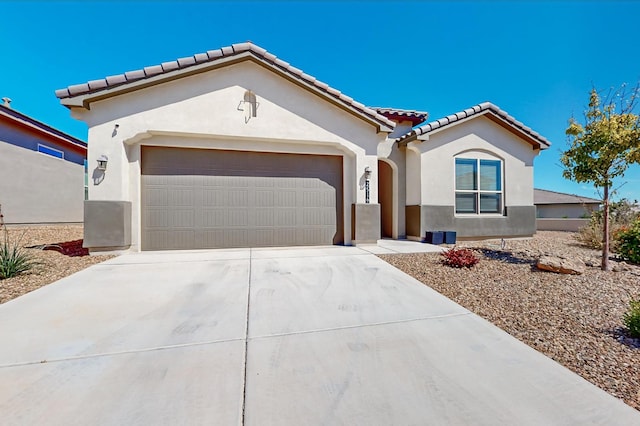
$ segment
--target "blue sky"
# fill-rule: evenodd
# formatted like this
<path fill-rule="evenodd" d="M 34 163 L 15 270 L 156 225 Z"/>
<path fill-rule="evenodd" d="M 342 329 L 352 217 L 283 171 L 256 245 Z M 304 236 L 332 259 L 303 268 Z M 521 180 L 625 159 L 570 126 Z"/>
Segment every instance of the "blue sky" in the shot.
<path fill-rule="evenodd" d="M 535 187 L 597 197 L 591 185 L 563 180 L 559 153 L 568 147 L 564 133 L 569 116 L 581 117 L 592 85 L 604 89 L 640 80 L 637 25 L 640 14 L 640 2 L 591 1 L 587 2 L 517 1 L 436 2 L 428 1 L 390 2 L 381 1 L 329 2 L 298 1 L 270 2 L 175 1 L 47 2 L 0 0 L 2 31 L 0 38 L 0 97 L 12 97 L 12 107 L 86 141 L 86 124 L 74 120 L 53 94 L 56 89 L 250 40 L 300 69 L 365 104 L 428 111 L 432 120 L 489 100 L 552 141 L 553 146 L 538 157 L 535 163 Z M 630 167 L 616 198 L 640 199 L 640 166 Z"/>

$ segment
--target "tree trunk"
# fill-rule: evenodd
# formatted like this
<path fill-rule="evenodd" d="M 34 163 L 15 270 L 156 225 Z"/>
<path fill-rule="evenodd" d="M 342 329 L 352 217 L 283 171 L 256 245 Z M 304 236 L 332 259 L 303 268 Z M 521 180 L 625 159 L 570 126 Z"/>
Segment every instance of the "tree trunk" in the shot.
<path fill-rule="evenodd" d="M 604 195 L 603 199 L 604 203 L 603 226 L 603 242 L 602 255 L 601 268 L 604 272 L 609 270 L 609 247 L 610 243 L 609 238 L 609 186 L 607 183 L 604 188 Z"/>

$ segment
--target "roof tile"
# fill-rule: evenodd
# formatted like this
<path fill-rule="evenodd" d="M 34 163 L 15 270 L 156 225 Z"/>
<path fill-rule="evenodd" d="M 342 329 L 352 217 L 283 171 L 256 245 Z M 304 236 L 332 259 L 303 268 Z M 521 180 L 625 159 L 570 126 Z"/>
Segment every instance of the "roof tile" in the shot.
<path fill-rule="evenodd" d="M 162 68 L 163 68 L 164 72 L 168 72 L 179 69 L 179 66 L 177 61 L 168 61 L 170 62 L 165 62 L 161 64 Z"/>
<path fill-rule="evenodd" d="M 145 78 L 145 74 L 143 70 L 135 70 L 133 71 L 129 71 L 124 74 L 127 80 L 127 81 L 131 81 L 138 80 L 144 78 Z"/>
<path fill-rule="evenodd" d="M 207 62 L 209 59 L 208 55 L 205 53 L 194 54 L 194 58 L 196 62 L 196 63 L 200 63 Z"/>
<path fill-rule="evenodd" d="M 250 43 L 250 50 L 258 54 L 263 56 L 270 55 L 266 50 L 266 49 L 263 48 L 254 44 Z"/>
<path fill-rule="evenodd" d="M 70 95 L 80 94 L 89 90 L 89 85 L 86 83 L 83 84 L 73 85 L 69 87 L 68 88 Z"/>
<path fill-rule="evenodd" d="M 197 62 L 196 61 L 192 55 L 191 57 L 189 57 L 179 58 L 177 61 L 180 68 L 189 67 L 187 66 L 193 65 Z"/>
<path fill-rule="evenodd" d="M 98 90 L 107 87 L 108 85 L 107 81 L 104 79 L 98 79 L 100 80 L 96 80 L 90 81 L 88 82 L 89 88 L 92 90 Z"/>
<path fill-rule="evenodd" d="M 388 130 L 395 126 L 394 122 L 382 114 L 377 110 L 371 109 L 355 101 L 350 97 L 322 82 L 310 75 L 271 54 L 264 49 L 249 42 L 240 43 L 188 57 L 181 58 L 175 61 L 170 61 L 117 75 L 107 77 L 102 80 L 95 80 L 91 82 L 73 86 L 56 91 L 56 96 L 62 99 L 87 94 L 107 88 L 121 85 L 171 72 L 177 71 L 200 63 L 211 62 L 224 57 L 232 56 L 241 52 L 251 51 L 263 61 L 290 74 L 338 99 L 346 104 L 355 112 L 365 115 L 382 125 Z"/>
<path fill-rule="evenodd" d="M 278 58 L 277 57 L 274 61 L 274 64 L 282 68 L 287 69 L 289 66 L 290 65 L 286 62 Z"/>
<path fill-rule="evenodd" d="M 327 86 L 327 92 L 335 96 L 339 97 L 341 93 L 340 91 L 336 89 L 329 86 L 328 88 Z"/>
<path fill-rule="evenodd" d="M 215 59 L 223 56 L 223 53 L 221 49 L 217 49 L 215 50 L 210 50 L 206 52 L 210 60 L 211 59 Z"/>
<path fill-rule="evenodd" d="M 232 48 L 236 54 L 237 53 L 238 53 L 251 50 L 251 44 L 246 42 L 242 43 L 232 44 Z"/>
<path fill-rule="evenodd" d="M 548 140 L 522 123 L 511 116 L 505 111 L 494 105 L 489 102 L 484 102 L 465 110 L 426 124 L 403 136 L 397 139 L 398 142 L 408 142 L 409 140 L 437 129 L 457 122 L 464 119 L 486 111 L 503 119 L 512 127 L 524 133 L 539 143 L 540 149 L 547 149 L 551 144 Z"/>
<path fill-rule="evenodd" d="M 117 74 L 119 75 L 107 76 L 105 79 L 107 82 L 109 86 L 117 85 L 122 84 L 127 82 L 126 77 L 122 74 Z"/>
<path fill-rule="evenodd" d="M 314 82 L 316 79 L 314 77 L 303 72 L 302 73 L 300 76 L 302 78 L 307 81 L 312 82 Z"/>
<path fill-rule="evenodd" d="M 152 66 L 146 67 L 145 66 L 144 71 L 147 77 L 151 77 L 151 76 L 163 73 L 164 71 L 161 65 L 154 65 L 156 66 Z"/>
<path fill-rule="evenodd" d="M 328 84 L 325 83 L 317 80 L 315 82 L 316 86 L 317 86 L 321 89 L 325 91 L 329 88 Z"/>
<path fill-rule="evenodd" d="M 263 56 L 267 61 L 271 62 L 275 62 L 277 59 L 278 58 L 274 55 L 268 52 L 265 52 Z"/>
<path fill-rule="evenodd" d="M 61 98 L 67 97 L 69 96 L 69 92 L 67 88 L 63 88 L 65 89 L 59 89 L 55 91 L 56 97 Z"/>
<path fill-rule="evenodd" d="M 288 68 L 288 71 L 298 76 L 300 76 L 303 74 L 302 70 L 299 69 L 290 65 Z"/>

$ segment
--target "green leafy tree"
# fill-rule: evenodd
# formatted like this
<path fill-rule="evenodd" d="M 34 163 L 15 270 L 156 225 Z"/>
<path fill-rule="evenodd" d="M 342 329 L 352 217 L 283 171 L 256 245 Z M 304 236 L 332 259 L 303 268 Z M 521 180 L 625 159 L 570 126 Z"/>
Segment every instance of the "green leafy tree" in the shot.
<path fill-rule="evenodd" d="M 603 100 L 595 88 L 591 90 L 588 107 L 584 115 L 584 125 L 572 118 L 569 121 L 569 127 L 565 130 L 571 147 L 562 153 L 561 161 L 564 167 L 563 177 L 581 183 L 592 183 L 602 195 L 603 205 L 603 225 L 602 270 L 609 270 L 609 222 L 610 198 L 614 179 L 623 175 L 631 163 L 640 163 L 640 117 L 634 112 L 640 91 L 638 86 L 628 92 L 624 86 L 616 91 L 611 91 Z"/>

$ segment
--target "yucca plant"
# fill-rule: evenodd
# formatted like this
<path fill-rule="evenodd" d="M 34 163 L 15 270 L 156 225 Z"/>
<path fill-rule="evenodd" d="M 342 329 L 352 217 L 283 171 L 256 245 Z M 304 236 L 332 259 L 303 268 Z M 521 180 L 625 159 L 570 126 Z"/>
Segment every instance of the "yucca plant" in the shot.
<path fill-rule="evenodd" d="M 0 244 L 0 280 L 10 278 L 22 273 L 30 271 L 41 264 L 31 255 L 19 246 L 24 234 L 15 242 L 11 242 L 9 239 L 8 231 L 4 223 L 0 204 L 0 230 L 3 234 L 3 240 Z"/>

